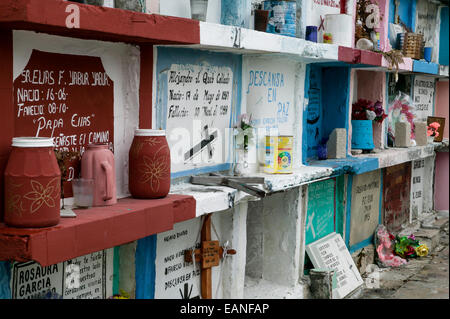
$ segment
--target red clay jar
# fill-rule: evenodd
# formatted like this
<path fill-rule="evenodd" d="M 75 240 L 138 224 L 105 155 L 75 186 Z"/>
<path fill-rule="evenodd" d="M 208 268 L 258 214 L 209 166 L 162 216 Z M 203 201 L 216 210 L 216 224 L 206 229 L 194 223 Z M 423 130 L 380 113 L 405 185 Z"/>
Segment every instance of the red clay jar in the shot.
<path fill-rule="evenodd" d="M 129 191 L 133 197 L 145 199 L 160 198 L 167 196 L 170 190 L 170 150 L 165 135 L 165 130 L 138 129 L 135 132 L 134 138 L 129 153 Z"/>
<path fill-rule="evenodd" d="M 25 137 L 13 138 L 12 145 L 12 150 L 8 160 L 5 172 L 5 215 L 4 220 L 6 225 L 14 227 L 33 228 L 53 226 L 59 224 L 60 217 L 61 174 L 54 151 L 53 138 Z"/>

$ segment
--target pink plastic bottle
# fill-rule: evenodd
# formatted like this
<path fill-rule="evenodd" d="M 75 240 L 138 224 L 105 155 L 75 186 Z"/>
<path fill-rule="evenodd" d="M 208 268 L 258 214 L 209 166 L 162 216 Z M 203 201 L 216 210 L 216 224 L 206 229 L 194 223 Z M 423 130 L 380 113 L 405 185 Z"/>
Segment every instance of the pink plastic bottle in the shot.
<path fill-rule="evenodd" d="M 81 177 L 84 179 L 93 179 L 94 183 L 93 206 L 102 206 L 113 205 L 117 203 L 116 188 L 115 166 L 113 153 L 109 150 L 107 144 L 90 144 L 85 151 L 81 160 Z"/>

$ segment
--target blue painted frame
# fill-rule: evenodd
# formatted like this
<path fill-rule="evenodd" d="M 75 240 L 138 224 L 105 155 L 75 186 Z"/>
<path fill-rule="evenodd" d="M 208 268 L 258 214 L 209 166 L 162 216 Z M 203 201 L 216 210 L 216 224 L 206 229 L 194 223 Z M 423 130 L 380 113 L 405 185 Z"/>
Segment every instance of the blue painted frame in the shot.
<path fill-rule="evenodd" d="M 11 299 L 11 291 L 10 287 L 11 273 L 11 265 L 9 261 L 0 261 L 0 299 Z"/>
<path fill-rule="evenodd" d="M 155 110 L 156 108 L 156 126 L 164 129 L 166 127 L 167 111 L 167 74 L 166 72 L 172 64 L 188 64 L 199 65 L 206 63 L 211 66 L 224 67 L 222 66 L 230 67 L 233 72 L 233 93 L 231 102 L 232 104 L 232 113 L 230 116 L 230 122 L 229 126 L 231 127 L 237 119 L 241 111 L 242 77 L 242 56 L 237 54 L 212 52 L 186 48 L 158 47 L 157 52 L 156 77 L 157 84 Z M 230 151 L 229 158 L 223 163 L 218 165 L 199 168 L 171 173 L 171 179 L 192 175 L 227 170 L 231 169 L 234 160 Z"/>
<path fill-rule="evenodd" d="M 157 235 L 152 235 L 137 241 L 137 245 L 135 257 L 135 274 L 136 290 L 135 294 L 137 299 L 154 299 L 155 291 L 155 284 L 156 268 L 155 264 L 156 256 L 156 251 Z"/>
<path fill-rule="evenodd" d="M 439 51 L 439 64 L 442 65 L 449 65 L 449 8 L 447 5 L 446 7 L 442 7 L 440 14 L 440 22 L 441 20 L 440 28 Z"/>
<path fill-rule="evenodd" d="M 400 0 L 399 11 L 399 16 L 402 21 L 414 32 L 415 31 L 416 15 L 416 0 Z M 395 10 L 395 0 L 389 0 L 389 23 L 394 23 L 395 15 L 394 16 Z M 388 29 L 388 36 L 389 34 L 389 27 Z"/>

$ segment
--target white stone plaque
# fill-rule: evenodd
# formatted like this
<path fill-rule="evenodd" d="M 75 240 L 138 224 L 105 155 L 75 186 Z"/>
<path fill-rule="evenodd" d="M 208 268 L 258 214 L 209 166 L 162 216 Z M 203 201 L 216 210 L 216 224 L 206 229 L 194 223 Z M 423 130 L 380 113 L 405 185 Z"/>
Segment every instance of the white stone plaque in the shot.
<path fill-rule="evenodd" d="M 422 214 L 424 206 L 423 195 L 424 176 L 425 168 L 424 170 L 425 164 L 425 159 L 421 159 L 412 162 L 411 173 L 411 196 L 410 194 L 411 207 L 410 222 L 415 218 Z"/>
<path fill-rule="evenodd" d="M 11 288 L 12 299 L 35 299 L 50 291 L 63 297 L 63 299 L 103 299 L 112 295 L 113 254 L 113 250 L 104 250 L 87 255 L 75 258 L 64 262 L 44 267 L 33 261 L 22 263 L 15 263 L 12 265 Z"/>
<path fill-rule="evenodd" d="M 235 123 L 231 123 L 233 86 L 233 70 L 229 67 L 220 67 L 208 65 L 178 64 L 173 64 L 168 71 L 166 123 L 166 134 L 171 151 L 171 173 L 190 170 L 196 168 L 214 166 L 223 164 L 230 160 L 227 147 L 232 133 L 230 127 Z"/>
<path fill-rule="evenodd" d="M 342 299 L 364 283 L 359 272 L 340 234 L 332 233 L 323 238 L 312 243 L 306 246 L 306 251 L 315 268 L 324 269 L 331 269 L 335 270 L 335 280 L 333 280 L 333 286 L 332 295 L 333 299 Z"/>

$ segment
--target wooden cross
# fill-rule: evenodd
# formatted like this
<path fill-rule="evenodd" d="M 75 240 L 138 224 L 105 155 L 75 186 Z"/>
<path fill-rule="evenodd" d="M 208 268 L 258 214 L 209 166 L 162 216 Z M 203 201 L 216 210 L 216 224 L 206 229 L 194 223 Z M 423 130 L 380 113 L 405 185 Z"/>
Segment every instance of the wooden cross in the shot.
<path fill-rule="evenodd" d="M 201 242 L 202 240 L 201 249 L 194 249 L 195 258 L 195 262 L 201 262 L 201 295 L 203 299 L 212 299 L 212 267 L 218 266 L 223 255 L 224 249 L 219 245 L 219 241 L 211 241 L 211 214 L 207 214 L 201 232 Z M 192 262 L 192 250 L 185 250 L 185 262 Z M 236 254 L 235 250 L 231 249 L 227 250 L 227 254 L 232 255 Z"/>

